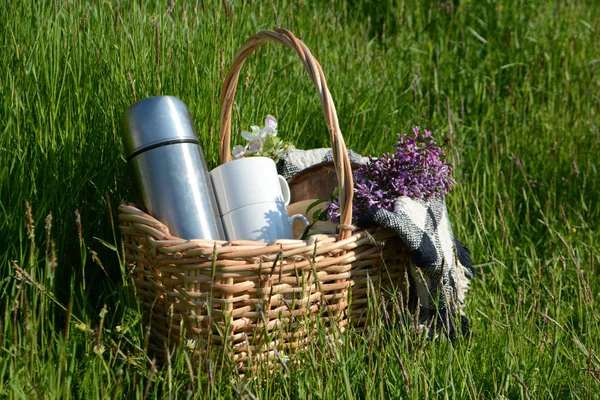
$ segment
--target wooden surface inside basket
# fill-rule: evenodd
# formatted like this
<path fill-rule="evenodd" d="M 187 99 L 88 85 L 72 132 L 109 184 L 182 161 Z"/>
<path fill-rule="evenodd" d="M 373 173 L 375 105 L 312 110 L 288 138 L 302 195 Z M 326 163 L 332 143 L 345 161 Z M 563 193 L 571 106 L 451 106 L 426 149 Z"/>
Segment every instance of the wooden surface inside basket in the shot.
<path fill-rule="evenodd" d="M 280 364 L 282 354 L 288 356 L 307 346 L 320 326 L 335 335 L 349 323 L 359 326 L 369 321 L 368 312 L 384 292 L 401 293 L 407 298 L 406 280 L 409 257 L 405 247 L 392 231 L 376 229 L 365 231 L 357 230 L 351 225 L 353 189 L 352 170 L 332 99 L 321 67 L 308 48 L 289 31 L 279 29 L 275 31 L 263 31 L 249 38 L 238 52 L 224 82 L 220 131 L 221 140 L 220 153 L 222 163 L 231 161 L 230 139 L 232 106 L 240 71 L 246 57 L 266 42 L 275 42 L 295 50 L 302 62 L 318 93 L 332 144 L 334 166 L 340 189 L 340 213 L 339 233 L 335 235 L 315 235 L 306 240 L 280 240 L 273 243 L 242 241 L 186 240 L 171 236 L 165 225 L 131 204 L 122 203 L 119 208 L 119 219 L 127 260 L 133 269 L 137 295 L 147 311 L 151 332 L 150 349 L 166 355 L 172 347 L 184 339 L 191 340 L 198 352 L 209 357 L 216 351 L 221 359 L 234 363 L 240 373 L 263 366 L 270 368 Z"/>
<path fill-rule="evenodd" d="M 329 200 L 334 191 L 338 185 L 338 180 L 333 162 L 325 162 L 313 166 L 302 171 L 289 179 L 288 182 L 290 188 L 291 198 L 290 203 L 294 203 L 310 199 L 316 199 Z M 360 164 L 351 164 L 352 170 L 357 168 Z"/>

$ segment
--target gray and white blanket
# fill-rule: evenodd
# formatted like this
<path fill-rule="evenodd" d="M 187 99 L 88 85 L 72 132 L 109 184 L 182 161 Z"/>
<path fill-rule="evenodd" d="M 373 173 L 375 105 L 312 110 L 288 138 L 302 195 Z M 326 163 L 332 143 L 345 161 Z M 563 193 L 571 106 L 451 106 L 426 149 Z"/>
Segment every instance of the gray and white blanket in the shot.
<path fill-rule="evenodd" d="M 444 198 L 434 198 L 427 201 L 411 199 L 407 197 L 399 197 L 395 202 L 393 211 L 381 209 L 371 214 L 361 216 L 357 224 L 361 227 L 376 225 L 393 229 L 410 249 L 412 262 L 410 273 L 413 280 L 420 305 L 420 323 L 427 327 L 430 337 L 435 337 L 442 331 L 453 341 L 456 336 L 457 327 L 464 335 L 469 333 L 469 322 L 463 312 L 466 294 L 470 281 L 475 273 L 468 248 L 455 238 L 453 234 Z M 297 150 L 284 154 L 278 163 L 278 172 L 287 179 L 312 166 L 324 162 L 333 161 L 332 149 L 318 149 L 314 150 Z M 349 150 L 350 162 L 362 164 L 366 163 L 369 159 Z M 460 329 L 455 323 L 460 323 Z"/>

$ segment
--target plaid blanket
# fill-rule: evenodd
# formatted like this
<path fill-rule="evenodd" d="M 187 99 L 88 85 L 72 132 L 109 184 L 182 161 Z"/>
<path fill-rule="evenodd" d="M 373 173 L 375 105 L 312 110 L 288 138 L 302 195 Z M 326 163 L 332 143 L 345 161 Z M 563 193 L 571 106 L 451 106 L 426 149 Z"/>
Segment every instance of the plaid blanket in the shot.
<path fill-rule="evenodd" d="M 410 249 L 412 263 L 409 271 L 414 283 L 420 306 L 420 324 L 424 325 L 432 338 L 438 336 L 442 331 L 453 341 L 459 328 L 463 334 L 469 333 L 469 322 L 463 311 L 468 286 L 475 273 L 468 248 L 455 238 L 453 234 L 444 198 L 434 198 L 427 201 L 411 199 L 407 197 L 399 197 L 395 202 L 393 212 L 381 209 L 373 213 L 362 215 L 358 221 L 359 226 L 365 228 L 374 224 L 394 230 Z M 287 179 L 312 166 L 324 162 L 333 161 L 332 149 L 318 149 L 314 150 L 297 150 L 284 154 L 278 163 L 278 172 Z M 349 151 L 350 162 L 365 164 L 369 159 L 354 152 Z M 456 322 L 460 323 L 460 328 L 456 326 Z"/>

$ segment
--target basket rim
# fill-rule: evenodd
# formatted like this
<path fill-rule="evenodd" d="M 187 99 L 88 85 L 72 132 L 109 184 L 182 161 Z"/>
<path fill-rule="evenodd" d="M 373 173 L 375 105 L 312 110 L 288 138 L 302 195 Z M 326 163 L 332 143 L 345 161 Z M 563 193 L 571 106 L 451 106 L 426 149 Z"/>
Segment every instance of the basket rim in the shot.
<path fill-rule="evenodd" d="M 331 252 L 338 248 L 350 245 L 351 247 L 358 246 L 366 242 L 374 242 L 394 236 L 393 231 L 387 228 L 375 227 L 364 229 L 357 229 L 349 236 L 341 241 L 337 234 L 318 234 L 310 236 L 306 240 L 298 239 L 278 239 L 269 243 L 260 241 L 244 240 L 189 239 L 185 239 L 171 235 L 168 227 L 157 219 L 139 208 L 135 203 L 121 201 L 118 207 L 118 219 L 120 223 L 130 223 L 137 230 L 145 234 L 147 240 L 153 245 L 168 248 L 168 253 L 180 253 L 197 250 L 199 255 L 209 255 L 216 250 L 220 257 L 229 253 L 236 253 L 230 255 L 237 257 L 251 257 L 275 253 L 280 253 L 284 256 L 303 253 L 307 248 L 318 249 L 317 255 Z M 374 232 L 386 231 L 390 234 L 372 236 Z M 245 252 L 244 256 L 238 253 Z"/>

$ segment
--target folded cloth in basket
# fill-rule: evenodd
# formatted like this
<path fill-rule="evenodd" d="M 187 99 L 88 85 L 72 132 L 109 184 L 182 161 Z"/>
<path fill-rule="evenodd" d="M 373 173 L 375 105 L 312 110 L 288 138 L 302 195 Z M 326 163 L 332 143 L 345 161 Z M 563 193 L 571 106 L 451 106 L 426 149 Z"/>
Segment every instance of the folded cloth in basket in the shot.
<path fill-rule="evenodd" d="M 452 341 L 456 336 L 455 322 L 460 316 L 461 332 L 466 335 L 469 331 L 469 322 L 462 312 L 469 283 L 475 273 L 473 268 L 469 249 L 454 237 L 451 226 L 444 198 L 433 198 L 427 201 L 411 199 L 407 197 L 399 197 L 395 202 L 393 211 L 381 209 L 371 214 L 362 215 L 358 222 L 361 227 L 376 225 L 393 229 L 410 249 L 412 262 L 410 273 L 420 305 L 420 323 L 428 328 L 430 337 L 435 337 L 442 329 Z M 279 173 L 287 179 L 313 165 L 333 160 L 331 149 L 317 149 L 315 150 L 297 150 L 284 154 L 277 165 Z M 349 156 L 352 163 L 366 163 L 369 159 L 349 150 Z"/>
<path fill-rule="evenodd" d="M 320 148 L 322 149 L 304 150 L 299 150 L 297 149 L 283 154 L 277 165 L 278 173 L 286 179 L 288 179 L 305 170 L 315 165 L 333 161 L 333 151 L 329 148 Z M 369 161 L 369 157 L 364 157 L 357 153 L 349 149 L 348 153 L 350 162 L 358 164 L 364 164 Z"/>

